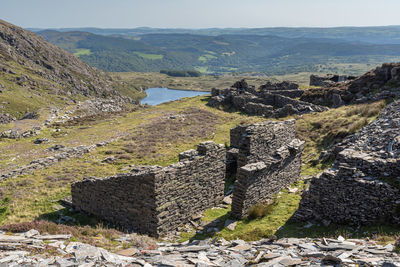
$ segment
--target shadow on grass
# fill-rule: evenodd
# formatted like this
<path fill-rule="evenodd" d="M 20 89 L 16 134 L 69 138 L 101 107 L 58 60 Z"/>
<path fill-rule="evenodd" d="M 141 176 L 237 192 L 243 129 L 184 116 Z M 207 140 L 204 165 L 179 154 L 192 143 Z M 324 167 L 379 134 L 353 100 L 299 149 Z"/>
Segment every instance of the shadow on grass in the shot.
<path fill-rule="evenodd" d="M 204 225 L 203 225 L 201 230 L 198 230 L 194 233 L 185 233 L 183 237 L 183 241 L 187 239 L 191 241 L 196 240 L 203 240 L 208 238 L 212 238 L 216 236 L 220 230 L 224 228 L 225 221 L 229 219 L 230 213 L 230 212 L 225 213 L 227 214 L 218 217 Z"/>
<path fill-rule="evenodd" d="M 64 207 L 52 212 L 42 214 L 37 217 L 35 221 L 46 221 L 61 225 L 66 225 L 74 227 L 86 227 L 97 228 L 99 227 L 107 229 L 114 229 L 117 231 L 124 232 L 123 228 L 119 227 L 119 226 L 103 220 L 95 216 L 80 212 L 74 210 L 71 206 L 67 205 L 61 200 L 56 203 Z"/>
<path fill-rule="evenodd" d="M 371 238 L 378 241 L 387 242 L 394 241 L 400 234 L 400 226 L 392 225 L 377 225 L 357 227 L 356 226 L 331 224 L 329 226 L 325 226 L 317 222 L 295 222 L 290 218 L 276 231 L 264 231 L 257 227 L 252 227 L 248 228 L 248 225 L 258 221 L 262 221 L 265 217 L 249 220 L 245 219 L 237 222 L 242 225 L 237 227 L 236 231 L 246 231 L 235 236 L 235 231 L 228 231 L 234 235 L 234 239 L 238 238 L 253 241 L 265 238 L 270 238 L 272 234 L 279 238 L 336 238 L 340 235 L 346 238 Z M 52 222 L 60 226 L 65 225 L 73 227 L 82 227 L 91 233 L 93 231 L 100 228 L 105 229 L 110 229 L 111 231 L 126 232 L 116 225 L 102 221 L 94 216 L 90 216 L 77 212 L 71 211 L 69 207 L 57 211 L 43 214 L 38 217 L 38 220 Z M 210 221 L 200 227 L 194 232 L 181 233 L 181 241 L 192 240 L 203 240 L 209 238 L 218 238 L 222 237 L 229 240 L 230 239 L 225 229 L 225 222 L 230 218 L 230 210 L 221 208 L 207 211 L 211 214 L 205 215 L 212 217 Z M 89 228 L 94 230 L 88 230 Z"/>

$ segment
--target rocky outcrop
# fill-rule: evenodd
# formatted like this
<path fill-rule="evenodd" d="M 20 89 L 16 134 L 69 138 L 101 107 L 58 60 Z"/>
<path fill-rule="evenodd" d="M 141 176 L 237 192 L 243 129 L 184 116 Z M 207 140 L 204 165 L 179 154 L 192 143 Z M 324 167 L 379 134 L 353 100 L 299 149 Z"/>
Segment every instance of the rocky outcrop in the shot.
<path fill-rule="evenodd" d="M 30 130 L 25 131 L 21 133 L 19 131 L 10 129 L 2 132 L 0 134 L 0 140 L 1 138 L 12 139 L 16 139 L 27 138 L 35 136 L 39 134 L 40 134 L 41 127 L 37 127 L 39 126 L 35 127 L 34 127 Z"/>
<path fill-rule="evenodd" d="M 268 83 L 260 87 L 259 91 L 256 91 L 254 87 L 249 85 L 243 80 L 234 84 L 231 88 L 223 89 L 212 89 L 212 96 L 207 104 L 213 107 L 223 106 L 230 107 L 244 112 L 250 115 L 281 118 L 290 115 L 298 114 L 299 115 L 314 112 L 319 112 L 326 111 L 328 108 L 297 100 L 304 92 L 304 91 L 298 89 L 298 85 L 289 82 L 275 83 L 277 84 Z"/>
<path fill-rule="evenodd" d="M 383 110 L 377 120 L 363 128 L 360 132 L 347 138 L 335 148 L 337 155 L 336 160 L 332 168 L 313 179 L 308 190 L 304 192 L 299 209 L 293 217 L 298 220 L 324 220 L 330 222 L 363 225 L 385 223 L 400 223 L 400 111 L 400 100 L 393 103 Z"/>
<path fill-rule="evenodd" d="M 300 179 L 301 167 L 301 158 L 304 142 L 295 138 L 295 120 L 291 120 L 283 122 L 278 122 L 268 121 L 264 123 L 247 126 L 239 126 L 231 130 L 231 144 L 232 148 L 237 149 L 237 171 L 232 203 L 232 217 L 239 219 L 243 217 L 247 217 L 248 213 L 252 206 L 272 200 L 273 195 L 277 193 L 287 186 Z"/>
<path fill-rule="evenodd" d="M 11 122 L 16 120 L 16 118 L 11 116 L 8 114 L 0 113 L 0 125 L 3 124 L 7 124 Z"/>
<path fill-rule="evenodd" d="M 217 205 L 222 202 L 224 195 L 224 188 L 226 152 L 224 147 L 209 141 L 199 144 L 197 150 L 190 150 L 179 154 L 180 162 L 164 168 L 157 166 L 139 166 L 127 174 L 123 174 L 103 179 L 88 179 L 75 183 L 71 186 L 73 205 L 78 209 L 97 216 L 121 226 L 125 229 L 154 236 L 164 235 L 177 229 L 179 225 L 189 222 L 192 216 Z"/>

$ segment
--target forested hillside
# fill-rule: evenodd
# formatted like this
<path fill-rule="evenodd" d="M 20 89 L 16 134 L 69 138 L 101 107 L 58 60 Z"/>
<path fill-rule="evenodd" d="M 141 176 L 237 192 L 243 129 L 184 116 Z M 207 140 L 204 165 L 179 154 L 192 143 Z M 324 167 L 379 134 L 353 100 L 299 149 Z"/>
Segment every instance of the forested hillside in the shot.
<path fill-rule="evenodd" d="M 336 67 L 341 64 L 370 64 L 374 65 L 386 62 L 400 60 L 400 44 L 384 44 L 358 43 L 338 39 L 306 38 L 301 37 L 291 38 L 266 35 L 239 35 L 229 34 L 213 36 L 177 33 L 149 34 L 134 36 L 123 35 L 113 36 L 98 35 L 85 32 L 63 32 L 46 30 L 38 33 L 46 40 L 63 48 L 73 53 L 87 63 L 103 70 L 113 72 L 126 72 L 130 71 L 145 72 L 151 72 L 163 70 L 195 70 L 205 73 L 254 72 L 273 74 L 284 74 L 302 72 L 317 72 L 322 70 L 326 72 L 344 72 Z"/>

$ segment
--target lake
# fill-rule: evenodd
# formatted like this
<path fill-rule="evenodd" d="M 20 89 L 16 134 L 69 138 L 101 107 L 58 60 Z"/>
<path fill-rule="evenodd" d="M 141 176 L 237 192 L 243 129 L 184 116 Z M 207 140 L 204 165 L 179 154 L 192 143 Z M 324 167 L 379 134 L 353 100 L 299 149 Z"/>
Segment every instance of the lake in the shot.
<path fill-rule="evenodd" d="M 147 96 L 143 99 L 141 101 L 142 104 L 157 105 L 163 103 L 180 99 L 186 97 L 192 97 L 200 95 L 210 94 L 210 92 L 195 91 L 187 90 L 178 90 L 166 88 L 150 88 L 145 90 Z"/>

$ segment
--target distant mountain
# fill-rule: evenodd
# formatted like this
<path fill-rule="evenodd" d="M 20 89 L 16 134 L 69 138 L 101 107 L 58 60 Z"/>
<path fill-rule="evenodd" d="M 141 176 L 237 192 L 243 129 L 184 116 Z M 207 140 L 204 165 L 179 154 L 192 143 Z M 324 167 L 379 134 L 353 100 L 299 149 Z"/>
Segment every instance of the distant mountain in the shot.
<path fill-rule="evenodd" d="M 115 99 L 119 101 L 129 100 L 116 90 L 116 83 L 106 74 L 89 66 L 77 57 L 56 46 L 45 41 L 40 37 L 33 33 L 8 23 L 0 19 L 0 104 L 0 114 L 9 113 L 13 116 L 20 117 L 27 111 L 34 111 L 42 107 L 63 105 L 79 100 L 94 98 L 100 98 Z"/>
<path fill-rule="evenodd" d="M 119 35 L 115 36 L 98 35 L 85 32 L 63 32 L 46 30 L 38 32 L 44 39 L 65 49 L 75 54 L 88 64 L 107 71 L 119 72 L 132 71 L 159 71 L 163 69 L 178 70 L 198 70 L 205 73 L 247 72 L 261 72 L 271 74 L 281 74 L 305 71 L 318 71 L 319 65 L 328 63 L 337 64 L 347 63 L 376 64 L 400 59 L 400 44 L 375 44 L 344 41 L 340 39 L 314 38 L 291 38 L 268 35 L 245 35 L 229 34 L 214 36 L 177 33 L 159 34 L 146 34 L 138 36 Z M 146 32 L 153 29 L 142 29 Z"/>
<path fill-rule="evenodd" d="M 288 38 L 320 38 L 337 39 L 350 42 L 361 42 L 377 44 L 400 44 L 400 26 L 381 26 L 379 27 L 336 27 L 330 28 L 296 27 L 255 28 L 219 28 L 197 29 L 165 29 L 144 27 L 129 29 L 112 29 L 90 28 L 70 28 L 52 29 L 61 32 L 82 31 L 102 35 L 137 36 L 147 34 L 188 34 L 214 36 L 223 35 L 270 35 Z M 37 32 L 45 29 L 30 29 Z"/>

